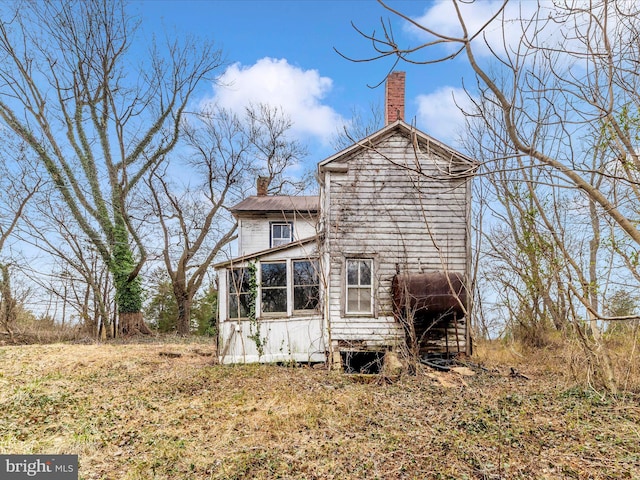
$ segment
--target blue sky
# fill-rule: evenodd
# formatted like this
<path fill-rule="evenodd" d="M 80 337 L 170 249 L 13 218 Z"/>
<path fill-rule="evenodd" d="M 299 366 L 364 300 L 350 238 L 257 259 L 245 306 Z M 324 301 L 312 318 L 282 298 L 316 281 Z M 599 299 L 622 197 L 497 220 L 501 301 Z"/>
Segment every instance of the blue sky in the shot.
<path fill-rule="evenodd" d="M 384 87 L 370 88 L 381 83 L 393 64 L 392 58 L 365 63 L 350 62 L 335 52 L 334 48 L 354 58 L 367 58 L 376 54 L 370 43 L 353 28 L 352 23 L 365 32 L 381 31 L 381 18 L 391 22 L 398 44 L 403 46 L 415 45 L 422 38 L 374 0 L 202 0 L 196 1 L 144 0 L 132 4 L 133 13 L 139 13 L 145 35 L 160 34 L 163 30 L 180 35 L 192 34 L 215 42 L 223 51 L 229 65 L 222 72 L 227 87 L 213 85 L 204 95 L 231 109 L 241 110 L 244 103 L 251 99 L 254 103 L 267 101 L 283 108 L 295 123 L 293 134 L 310 148 L 309 162 L 317 162 L 334 152 L 329 141 L 341 124 L 352 117 L 355 108 L 366 114 L 372 106 L 383 107 Z M 463 61 L 456 61 L 433 65 L 416 65 L 402 64 L 396 69 L 406 71 L 406 120 L 439 139 L 454 146 L 461 124 L 461 116 L 453 103 L 452 92 L 461 87 L 465 71 Z M 436 1 L 395 0 L 390 2 L 392 6 L 415 18 L 422 18 L 448 32 L 455 27 L 449 1 Z M 495 8 L 496 0 L 487 0 L 474 7 L 484 15 Z M 456 98 L 463 99 L 462 92 L 458 89 Z"/>

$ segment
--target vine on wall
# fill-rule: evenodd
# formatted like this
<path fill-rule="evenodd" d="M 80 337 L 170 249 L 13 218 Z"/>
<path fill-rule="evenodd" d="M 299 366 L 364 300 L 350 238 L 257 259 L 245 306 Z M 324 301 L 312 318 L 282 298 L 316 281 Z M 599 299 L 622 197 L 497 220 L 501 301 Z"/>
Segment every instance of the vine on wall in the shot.
<path fill-rule="evenodd" d="M 248 266 L 249 278 L 249 310 L 248 314 L 249 326 L 249 333 L 248 338 L 255 343 L 259 358 L 261 358 L 264 354 L 265 348 L 267 341 L 267 337 L 261 337 L 260 322 L 258 321 L 256 308 L 258 292 L 257 269 L 255 262 L 250 262 Z"/>

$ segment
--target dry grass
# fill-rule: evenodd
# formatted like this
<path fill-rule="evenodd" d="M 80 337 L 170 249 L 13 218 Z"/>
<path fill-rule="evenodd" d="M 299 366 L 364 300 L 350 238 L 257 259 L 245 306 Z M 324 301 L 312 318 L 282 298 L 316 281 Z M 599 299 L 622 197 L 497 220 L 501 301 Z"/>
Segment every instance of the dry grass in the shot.
<path fill-rule="evenodd" d="M 232 367 L 212 365 L 212 347 L 206 344 L 171 344 L 33 345 L 0 347 L 0 453 L 66 453 L 79 455 L 81 479 L 252 479 L 291 478 L 319 479 L 528 478 L 640 478 L 640 396 L 635 392 L 613 399 L 576 385 L 567 363 L 559 365 L 558 350 L 523 358 L 520 352 L 491 347 L 480 349 L 475 360 L 483 363 L 489 370 L 471 377 L 425 370 L 393 382 L 359 383 L 349 376 L 324 370 L 258 365 Z M 510 366 L 516 368 L 531 380 L 509 377 Z M 183 354 L 177 358 L 160 354 L 167 352 Z"/>
<path fill-rule="evenodd" d="M 13 336 L 3 330 L 0 330 L 0 346 L 11 345 L 40 344 L 56 343 L 76 340 L 80 338 L 87 338 L 87 335 L 82 332 L 77 328 L 72 326 L 63 326 L 57 325 L 53 326 L 47 325 L 43 327 L 33 324 L 21 325 L 13 329 Z"/>

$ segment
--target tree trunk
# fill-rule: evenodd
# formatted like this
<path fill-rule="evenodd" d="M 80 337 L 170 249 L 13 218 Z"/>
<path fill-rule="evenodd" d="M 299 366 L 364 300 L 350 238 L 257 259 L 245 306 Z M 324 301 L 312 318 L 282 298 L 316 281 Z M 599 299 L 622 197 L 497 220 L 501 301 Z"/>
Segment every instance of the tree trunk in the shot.
<path fill-rule="evenodd" d="M 128 245 L 126 231 L 121 227 L 114 247 L 111 268 L 114 279 L 119 324 L 118 331 L 120 335 L 150 334 L 154 333 L 144 323 L 142 313 L 142 288 L 140 278 L 134 271 L 135 264 L 131 250 Z"/>
<path fill-rule="evenodd" d="M 119 334 L 122 336 L 129 336 L 139 334 L 151 334 L 153 333 L 144 322 L 142 312 L 121 312 L 119 315 Z"/>
<path fill-rule="evenodd" d="M 9 335 L 12 342 L 14 338 L 13 328 L 15 328 L 16 320 L 16 300 L 14 299 L 10 281 L 10 274 L 8 266 L 3 264 L 0 268 L 1 275 L 0 280 L 0 323 L 5 329 Z"/>
<path fill-rule="evenodd" d="M 190 314 L 192 303 L 192 301 L 187 294 L 181 297 L 177 297 L 178 303 L 177 333 L 181 335 L 186 336 L 190 335 L 191 322 L 190 321 Z"/>
<path fill-rule="evenodd" d="M 186 280 L 184 274 L 185 269 L 179 269 L 173 276 L 172 281 L 173 293 L 176 300 L 178 311 L 177 326 L 177 332 L 179 335 L 186 336 L 190 335 L 190 318 L 193 299 L 193 294 L 191 294 L 186 286 Z"/>

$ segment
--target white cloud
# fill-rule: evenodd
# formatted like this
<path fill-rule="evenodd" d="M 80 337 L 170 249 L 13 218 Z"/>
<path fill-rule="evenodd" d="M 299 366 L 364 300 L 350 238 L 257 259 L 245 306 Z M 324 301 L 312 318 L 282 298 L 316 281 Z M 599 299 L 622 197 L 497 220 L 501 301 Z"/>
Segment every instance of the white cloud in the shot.
<path fill-rule="evenodd" d="M 322 103 L 323 99 L 334 85 L 330 78 L 321 76 L 317 70 L 305 70 L 289 64 L 286 59 L 267 58 L 259 59 L 254 65 L 246 66 L 236 63 L 227 68 L 220 80 L 220 85 L 215 86 L 214 97 L 206 102 L 215 102 L 220 106 L 239 113 L 244 112 L 245 107 L 251 104 L 265 103 L 282 109 L 293 121 L 292 134 L 317 138 L 324 142 L 328 141 L 335 132 L 336 126 L 345 123 L 340 115 L 330 107 Z"/>
<path fill-rule="evenodd" d="M 465 91 L 459 88 L 445 86 L 439 88 L 432 93 L 424 95 L 420 95 L 415 99 L 418 105 L 417 112 L 417 124 L 422 131 L 446 143 L 453 144 L 459 137 L 465 125 L 465 118 L 459 107 L 463 108 L 468 112 L 471 108 L 471 103 Z"/>
<path fill-rule="evenodd" d="M 492 53 L 485 43 L 485 39 L 497 53 L 505 52 L 504 44 L 508 45 L 510 50 L 517 47 L 523 36 L 523 26 L 519 19 L 529 20 L 546 8 L 539 8 L 537 1 L 523 1 L 519 2 L 509 2 L 502 13 L 484 30 L 484 35 L 480 35 L 474 43 L 476 55 L 488 55 Z M 414 19 L 418 24 L 432 29 L 442 35 L 459 38 L 462 36 L 462 29 L 452 1 L 448 0 L 437 0 L 423 15 Z M 473 35 L 479 31 L 485 24 L 501 7 L 503 0 L 486 0 L 473 2 L 459 2 L 461 15 L 465 22 L 468 34 Z M 407 24 L 406 31 L 422 40 L 435 40 L 428 33 L 412 25 Z M 446 49 L 450 52 L 460 47 L 460 43 L 450 43 Z M 541 13 L 543 19 L 546 15 Z"/>

